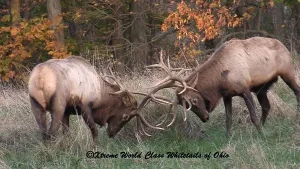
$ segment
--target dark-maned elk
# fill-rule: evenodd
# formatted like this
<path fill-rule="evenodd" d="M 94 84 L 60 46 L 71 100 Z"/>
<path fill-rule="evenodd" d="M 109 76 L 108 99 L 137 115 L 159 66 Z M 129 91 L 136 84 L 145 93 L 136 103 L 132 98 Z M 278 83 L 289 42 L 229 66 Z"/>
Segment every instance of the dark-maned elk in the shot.
<path fill-rule="evenodd" d="M 118 132 L 132 117 L 137 116 L 137 122 L 144 131 L 141 121 L 146 126 L 156 129 L 163 129 L 161 128 L 150 125 L 139 113 L 144 104 L 138 106 L 136 99 L 131 95 L 135 92 L 130 92 L 123 88 L 116 80 L 113 76 L 99 76 L 91 64 L 81 57 L 74 56 L 64 59 L 52 59 L 36 66 L 31 73 L 28 86 L 32 110 L 43 136 L 43 140 L 47 140 L 57 132 L 61 124 L 63 124 L 63 132 L 65 133 L 69 127 L 69 116 L 76 113 L 82 116 L 85 122 L 89 127 L 92 133 L 93 139 L 95 141 L 98 135 L 96 123 L 104 127 L 108 122 L 107 134 L 111 137 L 115 136 Z M 49 130 L 47 132 L 46 111 L 50 111 L 52 120 Z M 148 97 L 147 101 L 164 102 L 163 99 Z M 110 83 L 107 79 L 112 79 L 115 83 Z"/>
<path fill-rule="evenodd" d="M 204 123 L 209 119 L 209 112 L 213 111 L 217 105 L 219 100 L 223 98 L 225 107 L 227 136 L 229 136 L 232 123 L 232 96 L 239 96 L 243 98 L 250 113 L 251 120 L 259 132 L 261 131 L 261 126 L 256 115 L 254 104 L 251 92 L 255 92 L 262 109 L 261 123 L 264 125 L 270 109 L 270 104 L 267 95 L 268 90 L 273 83 L 277 81 L 279 75 L 284 81 L 293 91 L 296 96 L 299 110 L 300 92 L 300 87 L 296 84 L 294 69 L 290 52 L 287 49 L 281 42 L 275 39 L 259 37 L 254 37 L 244 40 L 231 40 L 223 44 L 217 49 L 209 60 L 199 67 L 184 80 L 178 77 L 184 71 L 181 71 L 177 74 L 173 74 L 173 69 L 165 65 L 161 53 L 160 62 L 159 64 L 147 66 L 153 68 L 161 68 L 168 73 L 168 77 L 157 84 L 150 93 L 153 94 L 159 90 L 164 88 L 177 87 L 177 101 L 174 102 L 173 107 L 180 103 L 184 108 L 184 115 L 186 120 L 186 112 L 191 109 Z M 172 124 L 177 116 L 175 112 L 172 120 L 168 127 Z M 189 105 L 188 109 L 185 104 Z M 180 84 L 175 83 L 180 81 Z"/>

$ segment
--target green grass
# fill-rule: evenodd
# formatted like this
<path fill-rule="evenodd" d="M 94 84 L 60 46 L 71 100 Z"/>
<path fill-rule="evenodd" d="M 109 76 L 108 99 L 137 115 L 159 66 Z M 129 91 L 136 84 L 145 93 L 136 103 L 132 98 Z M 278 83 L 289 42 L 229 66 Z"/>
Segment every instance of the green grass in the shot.
<path fill-rule="evenodd" d="M 249 119 L 249 114 L 242 99 L 234 98 L 233 105 L 233 116 L 234 120 L 231 138 L 226 138 L 224 107 L 221 102 L 211 116 L 210 121 L 204 124 L 193 113 L 188 112 L 188 122 L 183 122 L 180 115 L 174 126 L 166 131 L 159 131 L 147 130 L 153 137 L 135 136 L 135 120 L 131 121 L 115 138 L 108 138 L 105 128 L 99 129 L 99 139 L 96 145 L 92 145 L 91 134 L 81 118 L 72 115 L 70 133 L 64 137 L 60 132 L 56 141 L 43 143 L 39 134 L 37 125 L 31 112 L 26 90 L 4 90 L 5 99 L 0 108 L 0 168 L 98 168 L 173 168 L 272 168 L 300 168 L 300 119 L 295 110 L 296 102 L 293 94 L 281 80 L 268 95 L 271 101 L 272 109 L 265 125 L 263 134 L 259 134 Z M 168 110 L 163 106 L 150 105 L 144 112 L 152 117 L 146 116 L 148 120 L 153 121 L 153 117 Z M 167 158 L 167 152 L 192 153 L 201 153 L 201 158 Z M 86 158 L 86 151 L 101 152 L 107 154 L 118 154 L 119 158 L 115 159 L 105 158 Z M 140 158 L 133 158 L 123 159 L 119 156 L 121 152 L 136 153 L 142 153 Z M 150 151 L 159 154 L 163 154 L 164 158 L 155 158 L 145 159 L 145 154 Z M 214 152 L 222 152 L 228 154 L 229 158 L 213 158 Z M 204 157 L 206 153 L 210 154 L 210 158 Z M 260 115 L 260 107 L 258 106 L 257 114 Z M 136 85 L 137 89 L 143 85 Z"/>
<path fill-rule="evenodd" d="M 186 138 L 184 133 L 177 132 L 171 129 L 165 132 L 157 133 L 150 138 L 144 138 L 139 143 L 135 140 L 124 139 L 120 138 L 110 139 L 106 136 L 105 131 L 101 130 L 100 138 L 96 148 L 92 148 L 84 144 L 84 141 L 80 143 L 71 141 L 70 138 L 61 138 L 56 142 L 44 145 L 41 141 L 23 138 L 19 141 L 1 148 L 2 159 L 6 164 L 12 168 L 39 168 L 43 166 L 47 168 L 293 168 L 300 167 L 300 149 L 299 124 L 296 120 L 284 118 L 269 119 L 264 131 L 264 135 L 259 135 L 254 128 L 252 124 L 236 125 L 233 129 L 233 136 L 227 140 L 224 130 L 221 126 L 209 127 L 206 131 L 210 138 Z M 192 158 L 168 159 L 166 153 L 173 152 L 194 153 L 199 152 L 203 155 L 210 153 L 214 154 L 216 151 L 225 152 L 230 156 L 227 158 L 214 158 L 211 155 L 210 159 L 204 158 Z M 119 154 L 119 158 L 115 159 L 87 159 L 86 152 L 91 150 L 102 152 L 108 154 Z M 129 152 L 129 153 L 142 152 L 141 158 L 131 159 L 124 159 L 120 158 L 120 152 Z M 164 154 L 164 158 L 155 158 L 145 159 L 145 154 L 149 151 L 159 154 Z M 36 134 L 31 136 L 38 137 Z M 72 145 L 72 148 L 66 142 Z"/>

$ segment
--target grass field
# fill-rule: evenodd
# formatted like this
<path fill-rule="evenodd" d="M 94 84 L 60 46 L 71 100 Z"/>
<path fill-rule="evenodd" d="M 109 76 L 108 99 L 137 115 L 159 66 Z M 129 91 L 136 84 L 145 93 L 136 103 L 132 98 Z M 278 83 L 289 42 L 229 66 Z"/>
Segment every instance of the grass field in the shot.
<path fill-rule="evenodd" d="M 81 117 L 72 116 L 70 132 L 66 137 L 60 133 L 55 141 L 43 143 L 39 134 L 37 125 L 33 116 L 30 111 L 30 106 L 26 88 L 14 89 L 7 87 L 0 87 L 0 168 L 173 168 L 256 168 L 300 168 L 300 119 L 296 111 L 296 100 L 291 90 L 280 80 L 271 90 L 268 95 L 271 101 L 272 108 L 262 135 L 258 134 L 254 126 L 250 121 L 249 114 L 243 100 L 237 97 L 233 99 L 233 109 L 234 123 L 232 131 L 233 135 L 229 138 L 225 138 L 225 116 L 223 104 L 221 100 L 215 111 L 211 114 L 210 121 L 204 124 L 192 112 L 188 112 L 188 121 L 184 123 L 180 115 L 174 125 L 166 131 L 159 131 L 147 130 L 154 136 L 150 137 L 136 135 L 135 118 L 113 139 L 107 137 L 105 128 L 99 130 L 99 140 L 96 146 L 92 145 L 91 134 Z M 160 77 L 152 75 L 148 77 L 123 78 L 123 83 L 132 90 L 144 88 Z M 167 111 L 167 107 L 152 104 L 148 106 L 144 111 L 148 120 L 155 123 L 159 116 Z M 168 152 L 201 154 L 201 158 L 168 158 Z M 118 158 L 86 158 L 87 151 L 103 153 L 107 155 L 118 155 Z M 121 158 L 121 152 L 136 153 L 141 157 L 133 158 Z M 256 100 L 258 117 L 261 113 L 259 104 Z M 163 94 L 169 94 L 168 90 Z"/>

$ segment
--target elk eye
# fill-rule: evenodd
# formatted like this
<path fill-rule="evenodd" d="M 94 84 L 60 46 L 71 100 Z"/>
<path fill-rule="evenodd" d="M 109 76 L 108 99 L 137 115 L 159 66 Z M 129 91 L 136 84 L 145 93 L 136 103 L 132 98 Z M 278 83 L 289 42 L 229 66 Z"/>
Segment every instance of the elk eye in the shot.
<path fill-rule="evenodd" d="M 196 105 L 198 101 L 198 99 L 197 98 L 193 98 L 191 101 L 193 105 Z"/>
<path fill-rule="evenodd" d="M 128 114 L 124 114 L 122 118 L 123 121 L 127 121 L 129 119 L 129 115 Z"/>

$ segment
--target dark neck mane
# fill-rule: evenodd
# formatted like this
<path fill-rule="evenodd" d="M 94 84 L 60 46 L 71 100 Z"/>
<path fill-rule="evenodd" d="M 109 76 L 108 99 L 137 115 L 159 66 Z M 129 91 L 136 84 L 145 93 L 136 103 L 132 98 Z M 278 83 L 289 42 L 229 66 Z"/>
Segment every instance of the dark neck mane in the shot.
<path fill-rule="evenodd" d="M 214 109 L 217 105 L 219 101 L 222 96 L 219 89 L 220 88 L 219 84 L 220 84 L 218 76 L 213 76 L 213 73 L 209 71 L 211 71 L 210 66 L 211 62 L 210 64 L 204 64 L 203 66 L 199 67 L 189 76 L 185 79 L 186 82 L 188 86 L 191 86 L 194 82 L 196 78 L 196 77 L 198 73 L 198 80 L 196 86 L 194 87 L 201 95 L 205 100 L 207 111 L 213 111 Z"/>

